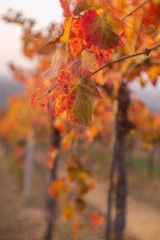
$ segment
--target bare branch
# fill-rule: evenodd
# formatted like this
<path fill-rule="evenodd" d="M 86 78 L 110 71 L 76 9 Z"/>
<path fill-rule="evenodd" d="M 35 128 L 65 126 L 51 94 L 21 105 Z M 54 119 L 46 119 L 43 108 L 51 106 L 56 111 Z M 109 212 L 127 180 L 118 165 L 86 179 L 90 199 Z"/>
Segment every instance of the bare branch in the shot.
<path fill-rule="evenodd" d="M 160 48 L 160 42 L 158 43 L 152 47 L 151 48 L 147 48 L 143 51 L 137 53 L 122 57 L 118 59 L 114 60 L 110 62 L 108 62 L 98 69 L 91 74 L 94 75 L 98 72 L 104 69 L 105 68 L 110 67 L 115 63 L 117 63 L 123 61 L 127 59 L 141 55 L 146 55 L 148 56 L 150 52 L 158 48 L 159 46 Z"/>
<path fill-rule="evenodd" d="M 141 8 L 146 4 L 152 1 L 150 0 L 148 0 L 144 2 L 138 6 L 133 10 L 122 18 L 121 21 L 124 21 L 128 16 L 133 15 L 133 13 L 137 11 L 137 10 Z"/>
<path fill-rule="evenodd" d="M 38 101 L 47 95 L 52 91 L 58 86 L 58 82 L 56 85 L 55 83 L 53 87 L 49 87 L 51 88 L 45 93 L 35 100 L 37 100 Z"/>

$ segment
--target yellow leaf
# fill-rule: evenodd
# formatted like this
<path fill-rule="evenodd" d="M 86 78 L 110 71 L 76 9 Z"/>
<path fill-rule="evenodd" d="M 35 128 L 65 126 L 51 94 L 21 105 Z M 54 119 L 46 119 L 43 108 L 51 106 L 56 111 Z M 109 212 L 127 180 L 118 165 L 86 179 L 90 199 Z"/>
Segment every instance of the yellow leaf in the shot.
<path fill-rule="evenodd" d="M 81 67 L 84 68 L 88 70 L 92 70 L 95 63 L 95 56 L 92 52 L 88 50 L 84 50 L 81 55 Z"/>
<path fill-rule="evenodd" d="M 158 66 L 154 66 L 150 68 L 149 73 L 149 78 L 154 86 L 156 83 L 157 77 L 160 73 L 160 67 Z"/>
<path fill-rule="evenodd" d="M 57 180 L 53 181 L 53 182 L 49 189 L 50 194 L 57 199 L 60 197 L 60 193 L 64 186 L 64 184 L 63 180 Z"/>
<path fill-rule="evenodd" d="M 56 41 L 57 44 L 62 43 L 68 42 L 69 40 L 70 33 L 71 23 L 71 19 L 73 18 L 67 18 L 66 20 L 65 18 L 64 24 L 64 28 L 63 26 L 64 30 L 62 34 L 58 39 L 58 41 Z"/>
<path fill-rule="evenodd" d="M 72 204 L 68 206 L 63 209 L 63 214 L 64 218 L 68 220 L 72 220 L 73 216 L 73 209 L 74 211 L 73 206 Z"/>
<path fill-rule="evenodd" d="M 142 77 L 140 75 L 139 77 L 139 81 L 142 87 L 144 87 L 146 83 Z"/>

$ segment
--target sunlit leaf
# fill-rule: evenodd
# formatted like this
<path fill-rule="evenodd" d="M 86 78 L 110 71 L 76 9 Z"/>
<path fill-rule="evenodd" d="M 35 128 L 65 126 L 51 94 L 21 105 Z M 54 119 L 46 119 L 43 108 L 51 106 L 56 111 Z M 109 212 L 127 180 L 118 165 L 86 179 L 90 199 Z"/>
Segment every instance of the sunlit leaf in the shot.
<path fill-rule="evenodd" d="M 49 46 L 53 44 L 57 44 L 64 43 L 69 41 L 70 32 L 71 22 L 72 19 L 70 18 L 66 18 L 64 21 L 63 31 L 62 32 L 58 38 L 57 38 L 53 41 L 51 41 L 47 43 L 47 46 Z"/>
<path fill-rule="evenodd" d="M 153 85 L 155 85 L 157 80 L 158 75 L 160 75 L 160 67 L 158 66 L 152 66 L 149 71 L 149 78 L 150 78 Z"/>

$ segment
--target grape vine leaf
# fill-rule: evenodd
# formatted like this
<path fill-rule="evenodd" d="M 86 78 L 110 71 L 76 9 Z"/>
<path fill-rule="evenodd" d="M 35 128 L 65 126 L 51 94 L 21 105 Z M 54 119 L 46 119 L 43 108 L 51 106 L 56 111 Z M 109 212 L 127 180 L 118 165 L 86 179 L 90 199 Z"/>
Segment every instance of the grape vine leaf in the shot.
<path fill-rule="evenodd" d="M 56 115 L 58 115 L 67 109 L 68 110 L 68 114 L 69 120 L 75 123 L 91 127 L 91 117 L 93 110 L 93 105 L 95 100 L 101 98 L 100 94 L 97 89 L 94 82 L 91 79 L 91 75 L 92 73 L 86 70 L 81 70 L 81 72 L 77 75 L 72 75 L 71 73 L 62 71 L 58 73 L 57 80 L 59 84 L 59 90 L 55 96 L 54 95 L 55 101 L 55 109 Z"/>
<path fill-rule="evenodd" d="M 112 26 L 107 22 L 107 18 L 106 14 L 103 14 L 103 16 L 99 16 L 96 12 L 95 10 L 89 9 L 81 18 L 81 22 L 85 37 L 85 41 L 89 44 L 92 44 L 102 49 L 109 49 L 114 48 L 119 45 L 119 39 L 120 41 L 119 35 L 116 34 L 113 30 Z"/>
<path fill-rule="evenodd" d="M 58 48 L 54 54 L 51 60 L 51 64 L 52 68 L 46 70 L 42 75 L 42 77 L 49 79 L 52 79 L 56 77 L 58 70 L 63 63 L 67 62 L 67 53 L 64 48 Z"/>

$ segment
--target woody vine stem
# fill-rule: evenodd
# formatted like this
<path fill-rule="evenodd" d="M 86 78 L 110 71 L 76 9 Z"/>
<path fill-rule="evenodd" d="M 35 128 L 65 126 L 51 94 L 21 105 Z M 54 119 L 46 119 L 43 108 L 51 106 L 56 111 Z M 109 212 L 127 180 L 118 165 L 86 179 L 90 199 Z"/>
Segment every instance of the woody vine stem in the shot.
<path fill-rule="evenodd" d="M 147 48 L 143 51 L 133 54 L 122 57 L 117 59 L 110 62 L 108 62 L 98 69 L 91 74 L 94 75 L 105 68 L 110 67 L 115 63 L 117 63 L 123 61 L 127 59 L 141 55 L 145 55 L 148 56 L 150 52 L 158 48 L 159 46 L 160 48 L 160 42 L 158 43 L 152 47 L 151 48 Z"/>

